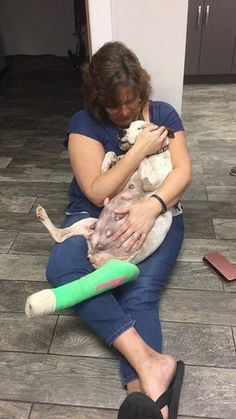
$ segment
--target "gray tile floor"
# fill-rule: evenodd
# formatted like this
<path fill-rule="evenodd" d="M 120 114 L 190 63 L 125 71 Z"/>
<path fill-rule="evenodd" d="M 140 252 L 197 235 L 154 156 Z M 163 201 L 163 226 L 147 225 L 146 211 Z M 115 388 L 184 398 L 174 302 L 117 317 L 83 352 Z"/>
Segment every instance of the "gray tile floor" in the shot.
<path fill-rule="evenodd" d="M 19 57 L 10 61 L 10 70 L 2 79 L 0 85 L 0 258 L 0 418 L 43 419 L 69 418 L 76 419 L 116 419 L 118 406 L 126 395 L 120 384 L 117 355 L 109 350 L 68 310 L 58 315 L 52 315 L 39 319 L 27 320 L 24 314 L 24 305 L 27 295 L 47 287 L 44 272 L 52 241 L 35 216 L 35 207 L 39 203 L 45 206 L 55 222 L 60 222 L 67 199 L 67 190 L 71 175 L 67 157 L 62 145 L 69 117 L 81 106 L 78 74 L 68 62 L 51 57 L 45 58 L 33 58 Z M 236 165 L 236 85 L 190 85 L 184 87 L 182 116 L 186 129 L 193 162 L 194 173 L 193 184 L 185 194 L 183 201 L 186 227 L 186 238 L 175 269 L 162 297 L 161 306 L 165 351 L 185 361 L 186 371 L 178 417 L 187 419 L 200 418 L 231 419 L 236 418 L 236 363 L 235 350 L 236 328 L 236 283 L 226 284 L 202 263 L 202 256 L 207 252 L 218 250 L 236 265 L 236 178 L 228 174 L 231 166 Z"/>

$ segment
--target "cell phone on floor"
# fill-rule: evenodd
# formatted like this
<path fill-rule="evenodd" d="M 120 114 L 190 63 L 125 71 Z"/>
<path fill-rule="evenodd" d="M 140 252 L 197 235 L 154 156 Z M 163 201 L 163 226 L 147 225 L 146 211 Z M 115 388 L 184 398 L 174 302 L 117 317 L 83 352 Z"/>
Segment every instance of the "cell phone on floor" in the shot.
<path fill-rule="evenodd" d="M 226 282 L 231 282 L 235 280 L 236 280 L 236 267 L 221 254 L 218 252 L 213 252 L 208 254 L 207 254 L 203 257 L 203 261 Z"/>

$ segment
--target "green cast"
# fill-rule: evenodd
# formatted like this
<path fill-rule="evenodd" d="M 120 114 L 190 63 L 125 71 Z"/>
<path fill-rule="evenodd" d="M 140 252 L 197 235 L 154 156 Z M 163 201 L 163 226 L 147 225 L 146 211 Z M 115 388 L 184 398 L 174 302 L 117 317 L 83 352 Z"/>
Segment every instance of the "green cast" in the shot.
<path fill-rule="evenodd" d="M 137 266 L 129 262 L 116 259 L 111 259 L 102 266 L 93 272 L 79 279 L 51 290 L 55 294 L 56 302 L 56 311 L 71 307 L 76 304 L 81 302 L 94 296 L 133 280 L 137 278 L 139 274 L 139 270 Z"/>

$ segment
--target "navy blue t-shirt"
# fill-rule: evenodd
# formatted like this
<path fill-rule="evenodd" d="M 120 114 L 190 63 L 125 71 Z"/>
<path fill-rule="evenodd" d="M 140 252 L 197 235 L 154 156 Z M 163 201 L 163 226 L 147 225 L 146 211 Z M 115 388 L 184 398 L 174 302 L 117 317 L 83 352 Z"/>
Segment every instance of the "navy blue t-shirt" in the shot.
<path fill-rule="evenodd" d="M 98 123 L 87 110 L 82 110 L 73 115 L 70 121 L 68 129 L 68 134 L 73 133 L 84 135 L 99 142 L 103 145 L 105 153 L 109 151 L 113 151 L 118 155 L 124 154 L 123 150 L 120 150 L 117 138 L 118 136 L 118 127 L 110 121 L 108 119 L 106 122 Z M 160 126 L 165 126 L 174 131 L 175 132 L 183 130 L 183 124 L 177 112 L 172 106 L 164 102 L 156 101 L 150 101 L 149 105 L 150 121 Z M 81 190 L 75 178 L 73 178 L 69 190 L 69 203 L 66 209 L 66 214 L 72 214 L 82 212 L 86 212 L 93 217 L 98 217 L 102 209 L 89 201 Z M 66 140 L 65 144 L 67 147 L 68 140 Z"/>

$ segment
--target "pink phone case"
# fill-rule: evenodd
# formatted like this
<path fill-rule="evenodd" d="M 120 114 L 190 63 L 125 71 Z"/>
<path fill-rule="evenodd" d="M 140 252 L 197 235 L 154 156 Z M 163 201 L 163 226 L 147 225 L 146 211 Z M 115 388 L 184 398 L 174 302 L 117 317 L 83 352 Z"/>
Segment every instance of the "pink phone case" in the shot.
<path fill-rule="evenodd" d="M 236 266 L 235 266 L 222 255 L 218 252 L 213 252 L 208 254 L 203 257 L 203 261 L 212 269 L 218 274 L 219 274 L 224 281 L 229 282 L 236 280 Z"/>

